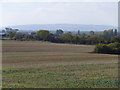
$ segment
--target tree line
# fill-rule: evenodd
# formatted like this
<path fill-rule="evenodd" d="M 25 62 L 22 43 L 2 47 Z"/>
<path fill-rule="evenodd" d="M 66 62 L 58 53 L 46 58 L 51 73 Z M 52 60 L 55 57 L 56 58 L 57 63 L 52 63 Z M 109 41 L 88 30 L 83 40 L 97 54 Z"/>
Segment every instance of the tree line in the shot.
<path fill-rule="evenodd" d="M 94 52 L 99 53 L 117 54 L 120 54 L 120 36 L 118 32 L 117 33 L 117 29 L 113 30 L 113 29 L 108 30 L 104 30 L 101 34 L 95 34 L 95 32 L 94 31 L 90 31 L 89 34 L 84 34 L 86 33 L 81 34 L 79 30 L 77 34 L 72 34 L 71 32 L 65 33 L 64 32 L 64 31 L 60 29 L 56 30 L 56 33 L 51 33 L 47 30 L 39 30 L 39 31 L 26 34 L 21 33 L 17 32 L 20 30 L 16 29 L 6 28 L 6 31 L 7 33 L 3 35 L 3 39 L 5 36 L 5 38 L 9 38 L 11 40 L 29 41 L 33 40 L 42 41 L 47 41 L 55 43 L 63 43 L 78 44 L 95 45 L 96 45 Z M 5 32 L 4 30 L 3 32 Z"/>
<path fill-rule="evenodd" d="M 60 29 L 56 30 L 56 33 L 52 34 L 54 33 L 51 33 L 47 30 L 40 30 L 35 33 L 34 31 L 34 33 L 26 34 L 21 33 L 17 33 L 18 30 L 14 29 L 16 30 L 12 29 L 14 30 L 10 30 L 6 31 L 9 32 L 2 37 L 7 37 L 12 40 L 30 41 L 31 40 L 46 41 L 57 43 L 65 43 L 80 44 L 88 44 L 92 45 L 101 43 L 106 44 L 117 42 L 120 42 L 120 37 L 118 35 L 117 29 L 113 30 L 114 29 L 108 30 L 104 30 L 102 34 L 95 34 L 95 32 L 94 31 L 90 31 L 89 34 L 84 34 L 86 33 L 80 34 L 80 32 L 78 29 L 78 33 L 76 35 L 71 33 L 72 32 L 64 33 L 64 31 Z"/>

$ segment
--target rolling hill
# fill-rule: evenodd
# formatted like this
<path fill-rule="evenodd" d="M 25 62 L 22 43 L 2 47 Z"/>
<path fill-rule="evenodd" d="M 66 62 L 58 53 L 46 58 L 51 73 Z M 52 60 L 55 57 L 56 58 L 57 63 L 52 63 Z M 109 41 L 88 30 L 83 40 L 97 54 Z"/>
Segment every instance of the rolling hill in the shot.
<path fill-rule="evenodd" d="M 35 30 L 36 31 L 42 29 L 46 30 L 55 31 L 58 29 L 61 29 L 65 31 L 79 31 L 77 30 L 84 31 L 88 31 L 92 30 L 97 31 L 102 31 L 108 29 L 114 29 L 118 27 L 107 25 L 93 25 L 89 24 L 91 25 L 77 24 L 29 24 L 27 25 L 22 25 L 10 26 L 8 27 L 15 28 L 22 30 Z"/>

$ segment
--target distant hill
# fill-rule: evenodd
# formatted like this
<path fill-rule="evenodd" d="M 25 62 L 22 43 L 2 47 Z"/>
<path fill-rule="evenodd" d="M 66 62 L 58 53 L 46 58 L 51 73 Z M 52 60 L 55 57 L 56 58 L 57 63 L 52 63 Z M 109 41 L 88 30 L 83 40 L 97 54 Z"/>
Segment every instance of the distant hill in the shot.
<path fill-rule="evenodd" d="M 55 31 L 58 29 L 61 29 L 65 31 L 79 31 L 77 30 L 84 31 L 88 31 L 92 30 L 97 31 L 102 31 L 108 29 L 114 29 L 118 27 L 107 25 L 91 25 L 77 24 L 30 24 L 28 25 L 22 25 L 10 26 L 8 27 L 15 28 L 16 28 L 20 30 L 35 30 L 36 31 L 42 29 L 46 30 Z"/>

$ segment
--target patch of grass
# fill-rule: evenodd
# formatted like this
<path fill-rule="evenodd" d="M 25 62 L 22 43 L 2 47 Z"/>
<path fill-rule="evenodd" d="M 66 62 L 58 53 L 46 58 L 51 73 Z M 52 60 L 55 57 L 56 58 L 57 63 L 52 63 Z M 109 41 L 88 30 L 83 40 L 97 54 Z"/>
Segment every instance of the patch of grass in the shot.
<path fill-rule="evenodd" d="M 39 68 L 35 69 L 14 69 L 16 68 L 10 69 L 4 69 L 3 72 L 3 87 L 13 87 L 11 88 L 18 87 L 26 87 L 30 88 L 31 86 L 34 87 L 40 87 L 38 88 L 45 87 L 64 88 L 68 87 L 69 88 L 87 88 L 98 87 L 103 88 L 101 87 L 113 88 L 117 87 L 118 83 L 117 73 L 114 72 L 117 72 L 117 64 L 99 64 L 95 65 L 89 64 L 87 67 L 84 63 L 83 65 L 66 65 L 56 66 L 48 67 L 40 69 Z M 115 73 L 116 74 L 111 74 L 111 73 Z M 59 71 L 58 69 L 59 67 Z"/>

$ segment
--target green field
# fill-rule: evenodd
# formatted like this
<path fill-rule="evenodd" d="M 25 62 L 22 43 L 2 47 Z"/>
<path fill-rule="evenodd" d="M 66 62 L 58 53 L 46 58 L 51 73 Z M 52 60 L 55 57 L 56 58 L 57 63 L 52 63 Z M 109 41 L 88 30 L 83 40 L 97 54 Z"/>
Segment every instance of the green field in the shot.
<path fill-rule="evenodd" d="M 3 80 L 2 85 L 3 83 L 3 88 L 113 88 L 117 87 L 118 79 L 118 75 L 117 77 L 118 71 L 118 67 L 117 63 L 118 57 L 117 55 L 103 54 L 89 53 L 93 51 L 95 46 L 89 45 L 84 45 L 64 44 L 58 44 L 46 42 L 34 41 L 13 41 L 5 40 L 7 41 L 3 41 L 2 46 L 3 44 L 3 61 L 2 59 L 3 65 Z"/>

